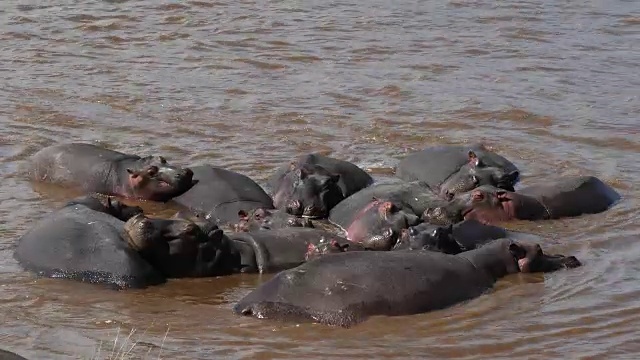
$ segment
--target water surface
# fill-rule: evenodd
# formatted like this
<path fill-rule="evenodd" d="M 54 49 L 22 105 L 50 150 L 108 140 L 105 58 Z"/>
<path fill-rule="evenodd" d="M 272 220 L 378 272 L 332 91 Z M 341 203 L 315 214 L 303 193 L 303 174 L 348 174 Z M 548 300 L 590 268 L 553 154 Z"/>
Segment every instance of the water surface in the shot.
<path fill-rule="evenodd" d="M 173 1 L 159 0 L 27 1 L 5 0 L 0 8 L 2 50 L 0 54 L 0 243 L 0 345 L 32 358 L 65 359 L 101 358 L 128 351 L 135 358 L 210 359 L 479 358 L 636 358 L 640 348 L 640 228 L 638 224 L 640 163 L 640 3 L 632 0 L 542 2 L 530 0 L 380 1 Z M 349 330 L 310 324 L 283 324 L 233 316 L 232 304 L 269 276 L 243 275 L 217 279 L 181 280 L 147 290 L 117 292 L 74 282 L 37 278 L 21 269 L 12 256 L 16 241 L 34 221 L 65 201 L 69 194 L 35 188 L 18 173 L 25 160 L 43 146 L 80 140 L 139 155 L 162 154 L 179 165 L 212 164 L 243 173 L 262 183 L 276 167 L 301 153 L 316 151 L 356 163 L 379 177 L 391 176 L 394 165 L 409 152 L 429 145 L 483 142 L 512 160 L 522 171 L 522 184 L 541 182 L 555 175 L 594 174 L 615 188 L 625 199 L 606 213 L 559 221 L 513 224 L 512 228 L 543 234 L 548 251 L 575 254 L 585 263 L 582 268 L 543 275 L 515 275 L 501 280 L 491 294 L 445 310 L 414 316 L 373 319 Z"/>

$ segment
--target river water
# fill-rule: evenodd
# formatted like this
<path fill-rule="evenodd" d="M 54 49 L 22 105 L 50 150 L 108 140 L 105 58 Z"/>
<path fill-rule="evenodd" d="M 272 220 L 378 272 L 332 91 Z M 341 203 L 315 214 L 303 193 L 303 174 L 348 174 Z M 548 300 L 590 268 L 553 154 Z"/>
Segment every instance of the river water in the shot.
<path fill-rule="evenodd" d="M 256 1 L 78 0 L 24 1 L 4 0 L 0 8 L 1 30 L 0 73 L 0 346 L 34 359 L 170 358 L 175 359 L 250 359 L 435 358 L 446 359 L 542 358 L 637 359 L 640 349 L 640 227 L 638 223 L 640 163 L 640 2 L 633 0 L 538 1 L 436 0 L 407 1 L 289 0 Z M 269 276 L 241 275 L 217 279 L 182 280 L 145 290 L 118 292 L 65 280 L 39 279 L 21 269 L 12 256 L 15 243 L 34 221 L 65 201 L 70 194 L 32 186 L 19 172 L 25 160 L 43 146 L 72 141 L 90 142 L 139 155 L 162 154 L 175 163 L 186 165 L 208 163 L 244 173 L 262 183 L 275 167 L 299 154 L 315 151 L 354 162 L 378 177 L 392 176 L 393 167 L 406 153 L 429 145 L 483 142 L 510 159 L 522 170 L 522 184 L 541 182 L 555 175 L 594 174 L 615 188 L 625 198 L 606 213 L 550 222 L 509 224 L 511 228 L 545 235 L 545 250 L 576 255 L 585 265 L 578 269 L 543 275 L 514 275 L 501 280 L 490 294 L 445 310 L 420 315 L 390 318 L 377 317 L 348 330 L 310 324 L 287 324 L 237 317 L 231 313 L 232 304 Z M 150 204 L 151 212 L 162 213 L 164 209 Z"/>

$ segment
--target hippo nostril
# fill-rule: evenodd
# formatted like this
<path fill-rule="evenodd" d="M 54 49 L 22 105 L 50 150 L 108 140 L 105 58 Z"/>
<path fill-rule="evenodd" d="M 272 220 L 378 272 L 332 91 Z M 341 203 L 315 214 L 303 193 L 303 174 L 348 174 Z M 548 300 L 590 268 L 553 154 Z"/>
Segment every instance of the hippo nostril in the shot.
<path fill-rule="evenodd" d="M 297 200 L 293 200 L 288 204 L 286 208 L 287 212 L 293 215 L 297 215 L 299 214 L 302 207 L 299 201 Z"/>
<path fill-rule="evenodd" d="M 450 201 L 454 198 L 454 194 L 448 190 L 446 190 L 445 193 L 445 199 L 449 201 Z"/>

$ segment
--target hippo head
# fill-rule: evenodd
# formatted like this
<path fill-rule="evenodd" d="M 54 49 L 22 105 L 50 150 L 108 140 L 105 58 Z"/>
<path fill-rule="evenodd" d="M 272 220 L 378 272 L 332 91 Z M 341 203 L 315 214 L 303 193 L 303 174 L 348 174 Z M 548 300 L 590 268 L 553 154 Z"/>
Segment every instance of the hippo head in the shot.
<path fill-rule="evenodd" d="M 380 200 L 375 198 L 359 211 L 355 216 L 353 221 L 346 230 L 348 239 L 356 243 L 361 243 L 366 249 L 375 250 L 390 250 L 396 244 L 403 229 L 407 229 L 411 226 L 418 224 L 421 220 L 415 214 L 405 211 L 392 202 Z"/>
<path fill-rule="evenodd" d="M 299 166 L 292 164 L 290 170 L 281 181 L 278 188 L 274 191 L 274 204 L 276 208 L 284 208 L 290 214 L 297 216 L 312 218 L 326 218 L 332 208 L 345 198 L 339 185 L 340 175 L 331 173 L 322 167 L 315 165 L 307 165 Z"/>
<path fill-rule="evenodd" d="M 464 251 L 460 244 L 453 238 L 453 226 L 451 225 L 444 227 L 426 224 L 411 227 L 402 231 L 400 238 L 394 248 L 395 249 L 425 250 L 434 251 L 450 254 L 457 254 Z"/>
<path fill-rule="evenodd" d="M 469 162 L 462 167 L 459 171 L 448 178 L 440 187 L 440 195 L 445 199 L 450 200 L 457 194 L 467 192 L 480 186 L 485 185 L 490 185 L 510 191 L 514 191 L 513 186 L 519 181 L 519 172 L 515 170 L 508 172 L 499 167 L 488 166 L 482 162 L 480 158 L 472 151 L 468 152 Z"/>
<path fill-rule="evenodd" d="M 208 233 L 219 228 L 216 222 L 215 222 L 206 216 L 204 214 L 190 211 L 180 210 L 172 217 L 172 219 L 179 220 L 184 220 L 192 222 L 202 229 L 203 232 Z"/>
<path fill-rule="evenodd" d="M 485 184 L 467 193 L 457 194 L 447 205 L 428 209 L 423 214 L 423 220 L 435 224 L 447 224 L 456 223 L 468 219 L 474 219 L 484 224 L 490 225 L 514 219 L 532 219 L 543 218 L 547 213 L 545 207 L 534 198 Z"/>
<path fill-rule="evenodd" d="M 311 220 L 307 218 L 300 218 L 289 214 L 281 210 L 259 208 L 248 212 L 242 210 L 238 212 L 239 222 L 233 226 L 235 231 L 240 232 L 275 229 L 289 227 L 302 227 L 313 228 L 314 226 Z"/>
<path fill-rule="evenodd" d="M 154 267 L 168 277 L 176 277 L 193 276 L 199 263 L 201 250 L 204 246 L 220 244 L 224 237 L 222 230 L 216 228 L 207 234 L 193 222 L 187 220 L 173 219 L 154 219 L 138 214 L 127 221 L 124 226 L 123 236 L 131 248 L 135 250 Z"/>
<path fill-rule="evenodd" d="M 128 183 L 135 197 L 147 200 L 166 202 L 188 191 L 197 181 L 193 181 L 193 173 L 191 169 L 169 165 L 164 157 L 158 156 L 149 156 L 140 159 L 127 169 L 128 177 Z"/>
<path fill-rule="evenodd" d="M 508 249 L 516 262 L 518 270 L 523 273 L 546 272 L 550 272 L 566 268 L 575 268 L 581 266 L 581 262 L 574 256 L 554 255 L 545 254 L 539 244 L 527 244 L 516 242 L 510 242 Z"/>

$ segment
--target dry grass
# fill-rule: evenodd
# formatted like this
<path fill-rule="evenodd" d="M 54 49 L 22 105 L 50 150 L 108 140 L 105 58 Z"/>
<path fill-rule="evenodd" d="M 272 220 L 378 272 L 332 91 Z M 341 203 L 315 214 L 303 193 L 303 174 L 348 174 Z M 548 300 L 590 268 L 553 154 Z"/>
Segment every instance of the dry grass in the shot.
<path fill-rule="evenodd" d="M 169 332 L 169 328 L 168 326 L 157 352 L 157 356 L 152 354 L 152 350 L 157 347 L 157 346 L 146 343 L 142 344 L 140 342 L 145 335 L 148 329 L 136 338 L 137 329 L 132 328 L 127 336 L 121 339 L 120 327 L 118 327 L 113 343 L 110 347 L 110 351 L 103 353 L 103 341 L 100 341 L 97 347 L 95 355 L 92 358 L 92 360 L 113 360 L 138 359 L 161 359 L 162 352 L 165 341 Z M 141 358 L 138 351 L 141 346 L 147 347 L 148 349 L 145 355 Z M 134 349 L 136 350 L 136 354 L 134 354 Z"/>

